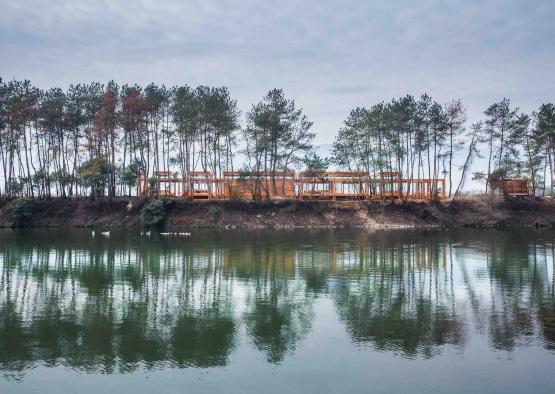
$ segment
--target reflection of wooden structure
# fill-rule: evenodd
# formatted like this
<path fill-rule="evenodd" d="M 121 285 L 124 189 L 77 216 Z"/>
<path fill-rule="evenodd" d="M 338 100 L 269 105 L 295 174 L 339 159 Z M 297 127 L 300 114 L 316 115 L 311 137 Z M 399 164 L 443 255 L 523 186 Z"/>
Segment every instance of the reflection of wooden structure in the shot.
<path fill-rule="evenodd" d="M 326 172 L 316 173 L 302 172 L 296 177 L 294 171 L 266 172 L 223 172 L 222 178 L 215 178 L 211 172 L 190 172 L 182 178 L 168 171 L 159 171 L 154 173 L 152 178 L 139 177 L 137 181 L 137 195 L 151 195 L 155 197 L 183 197 L 193 199 L 262 199 L 341 200 L 398 199 L 425 200 L 445 198 L 445 179 L 402 179 L 399 172 L 380 172 L 373 179 L 363 172 Z"/>
<path fill-rule="evenodd" d="M 498 182 L 498 186 L 500 190 L 501 190 L 503 194 L 515 197 L 527 197 L 531 195 L 531 190 L 529 181 L 526 179 L 503 179 Z"/>

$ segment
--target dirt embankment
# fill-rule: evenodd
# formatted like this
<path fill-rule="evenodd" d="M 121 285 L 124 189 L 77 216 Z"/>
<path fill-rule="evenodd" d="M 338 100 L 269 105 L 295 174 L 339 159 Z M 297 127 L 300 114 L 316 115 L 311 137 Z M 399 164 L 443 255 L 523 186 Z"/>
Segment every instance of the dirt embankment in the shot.
<path fill-rule="evenodd" d="M 496 227 L 555 226 L 555 203 L 552 199 L 535 200 L 493 201 L 488 197 L 472 197 L 453 202 L 407 202 L 399 201 L 389 202 L 367 201 L 354 202 L 310 201 L 280 201 L 259 203 L 243 201 L 201 201 L 169 200 L 165 204 L 159 225 L 168 229 L 194 227 L 284 228 L 293 227 L 355 227 L 370 228 L 393 227 Z M 13 208 L 18 200 L 0 200 L 0 227 L 141 227 L 144 222 L 144 208 L 153 201 L 147 199 L 129 198 L 120 198 L 92 200 L 83 199 L 56 199 L 27 201 L 27 214 Z"/>

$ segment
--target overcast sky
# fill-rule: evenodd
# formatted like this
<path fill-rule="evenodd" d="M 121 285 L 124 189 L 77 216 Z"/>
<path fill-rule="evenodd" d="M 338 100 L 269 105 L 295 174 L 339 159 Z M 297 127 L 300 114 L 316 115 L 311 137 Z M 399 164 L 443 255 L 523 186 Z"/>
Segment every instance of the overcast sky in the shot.
<path fill-rule="evenodd" d="M 470 121 L 479 120 L 486 105 L 507 96 L 516 105 L 528 113 L 544 102 L 555 101 L 555 0 L 370 1 L 239 1 L 190 1 L 138 0 L 120 1 L 0 0 L 0 76 L 5 79 L 29 79 L 40 88 L 67 87 L 70 83 L 115 80 L 121 83 L 146 83 L 228 86 L 244 113 L 271 88 L 281 88 L 302 107 L 313 122 L 319 144 L 330 143 L 349 111 L 355 106 L 367 106 L 409 93 L 417 96 L 426 92 L 441 103 L 460 97 L 468 109 Z"/>

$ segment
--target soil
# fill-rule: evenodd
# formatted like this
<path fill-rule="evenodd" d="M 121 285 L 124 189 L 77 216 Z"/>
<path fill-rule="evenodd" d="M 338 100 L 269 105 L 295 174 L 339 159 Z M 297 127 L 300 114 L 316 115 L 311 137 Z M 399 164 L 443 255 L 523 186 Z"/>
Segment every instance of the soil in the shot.
<path fill-rule="evenodd" d="M 555 202 L 552 198 L 537 199 L 505 200 L 500 197 L 473 196 L 451 201 L 432 202 L 402 201 L 303 201 L 287 200 L 262 202 L 238 201 L 207 201 L 169 200 L 161 227 L 169 229 L 200 227 L 233 228 L 287 228 L 302 227 L 306 228 L 331 227 L 379 228 L 438 227 L 555 227 Z M 96 199 L 54 199 L 32 200 L 32 216 L 23 220 L 14 218 L 9 207 L 15 200 L 0 199 L 0 227 L 142 227 L 141 209 L 150 201 L 144 198 L 119 197 Z"/>

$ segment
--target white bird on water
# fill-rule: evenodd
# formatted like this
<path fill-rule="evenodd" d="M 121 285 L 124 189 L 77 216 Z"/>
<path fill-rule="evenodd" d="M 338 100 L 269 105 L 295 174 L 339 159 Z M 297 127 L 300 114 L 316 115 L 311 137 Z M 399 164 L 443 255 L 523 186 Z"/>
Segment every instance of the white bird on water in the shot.
<path fill-rule="evenodd" d="M 106 237 L 109 237 L 110 235 L 110 231 L 105 231 L 107 232 L 101 232 L 102 235 Z"/>
<path fill-rule="evenodd" d="M 95 237 L 95 233 L 94 229 L 91 233 L 91 236 L 94 237 Z"/>
<path fill-rule="evenodd" d="M 163 236 L 182 236 L 187 237 L 191 236 L 191 233 L 189 232 L 161 232 L 160 235 Z M 150 232 L 148 232 L 149 237 L 150 236 Z"/>

